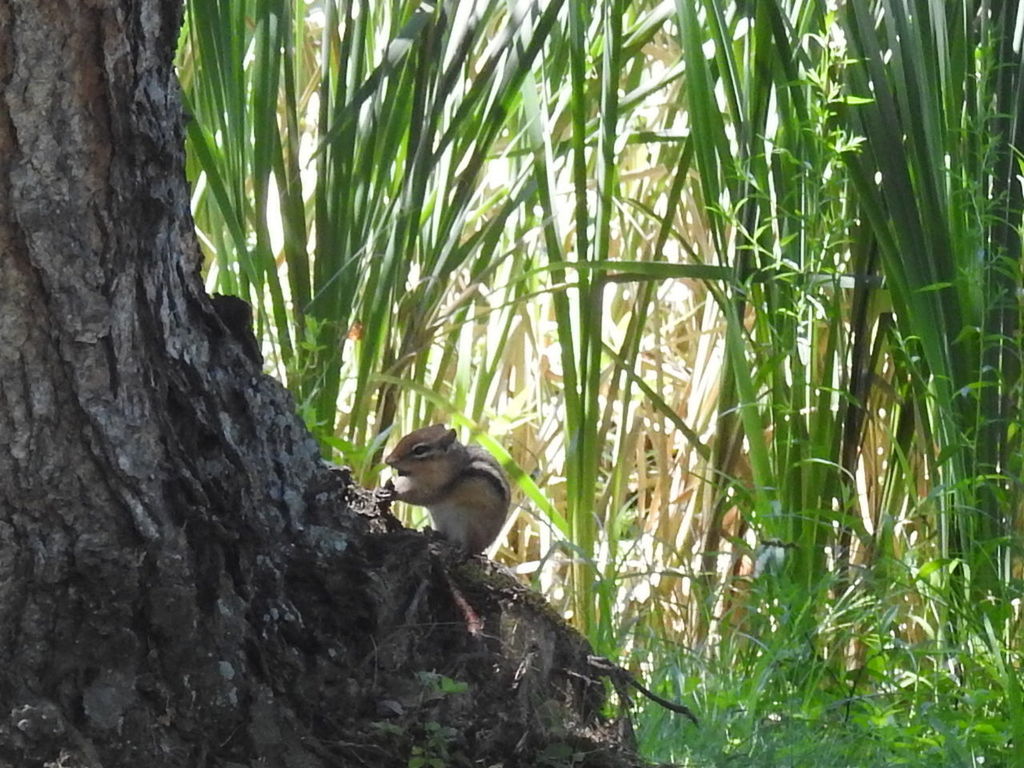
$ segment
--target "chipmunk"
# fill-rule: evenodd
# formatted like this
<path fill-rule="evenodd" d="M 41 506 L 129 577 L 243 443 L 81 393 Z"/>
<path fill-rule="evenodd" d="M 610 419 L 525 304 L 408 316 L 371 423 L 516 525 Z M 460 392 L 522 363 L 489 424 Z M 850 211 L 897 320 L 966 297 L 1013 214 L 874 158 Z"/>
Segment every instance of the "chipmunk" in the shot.
<path fill-rule="evenodd" d="M 481 552 L 496 539 L 506 519 L 510 502 L 510 488 L 506 474 L 496 460 L 484 449 L 474 445 L 465 446 L 456 439 L 456 433 L 440 423 L 414 431 L 402 438 L 384 462 L 398 473 L 393 482 L 396 500 L 428 508 L 437 532 L 472 555 Z"/>

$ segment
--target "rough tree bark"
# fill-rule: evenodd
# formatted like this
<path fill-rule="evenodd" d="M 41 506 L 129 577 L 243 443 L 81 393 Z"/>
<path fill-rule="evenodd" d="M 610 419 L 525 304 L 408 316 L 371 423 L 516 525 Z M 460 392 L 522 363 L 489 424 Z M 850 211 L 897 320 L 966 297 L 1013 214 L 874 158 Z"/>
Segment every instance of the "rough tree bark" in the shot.
<path fill-rule="evenodd" d="M 598 717 L 604 690 L 585 666 L 587 646 L 510 582 L 483 565 L 451 567 L 420 534 L 387 530 L 370 497 L 352 486 L 344 472 L 323 466 L 284 389 L 259 373 L 251 338 L 230 301 L 213 302 L 204 293 L 183 168 L 181 114 L 171 62 L 180 20 L 180 0 L 0 0 L 0 668 L 0 766 L 405 766 L 410 757 L 436 758 L 446 765 L 634 765 Z M 484 635 L 472 637 L 453 600 L 451 578 L 485 619 Z M 489 572 L 491 587 L 473 586 L 480 571 Z"/>

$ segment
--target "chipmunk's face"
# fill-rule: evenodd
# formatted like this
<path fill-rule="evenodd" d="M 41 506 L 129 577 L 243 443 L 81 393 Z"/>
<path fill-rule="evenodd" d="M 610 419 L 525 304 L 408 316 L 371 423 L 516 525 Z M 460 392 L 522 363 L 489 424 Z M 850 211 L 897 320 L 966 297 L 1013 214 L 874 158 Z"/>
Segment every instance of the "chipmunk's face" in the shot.
<path fill-rule="evenodd" d="M 399 500 L 418 505 L 430 505 L 452 481 L 464 461 L 465 449 L 456 440 L 456 431 L 447 429 L 442 425 L 438 424 L 414 431 L 402 438 L 385 461 L 398 475 L 393 481 L 396 496 Z"/>

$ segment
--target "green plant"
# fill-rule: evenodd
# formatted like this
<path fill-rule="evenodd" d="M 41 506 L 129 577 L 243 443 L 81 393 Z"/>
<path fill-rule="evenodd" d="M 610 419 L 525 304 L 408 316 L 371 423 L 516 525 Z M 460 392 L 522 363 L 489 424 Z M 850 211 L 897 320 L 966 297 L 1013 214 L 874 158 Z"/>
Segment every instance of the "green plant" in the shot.
<path fill-rule="evenodd" d="M 411 755 L 407 763 L 408 768 L 448 768 L 451 764 L 451 756 L 449 752 L 449 745 L 457 735 L 455 729 L 444 726 L 436 722 L 427 722 L 424 727 L 424 742 L 412 746 Z"/>
<path fill-rule="evenodd" d="M 524 498 L 504 552 L 607 654 L 636 660 L 676 696 L 695 696 L 718 734 L 683 744 L 664 715 L 643 708 L 640 729 L 652 754 L 700 760 L 802 761 L 824 728 L 835 743 L 834 764 L 969 760 L 976 756 L 1022 760 L 1020 675 L 1021 263 L 1024 66 L 1014 46 L 1022 23 L 1010 3 L 792 0 L 640 2 L 288 3 L 269 0 L 192 0 L 181 55 L 182 83 L 191 108 L 189 169 L 211 286 L 252 300 L 271 366 L 287 381 L 320 443 L 372 483 L 390 433 L 444 418 L 500 456 Z M 778 571 L 757 572 L 769 544 L 785 553 Z"/>

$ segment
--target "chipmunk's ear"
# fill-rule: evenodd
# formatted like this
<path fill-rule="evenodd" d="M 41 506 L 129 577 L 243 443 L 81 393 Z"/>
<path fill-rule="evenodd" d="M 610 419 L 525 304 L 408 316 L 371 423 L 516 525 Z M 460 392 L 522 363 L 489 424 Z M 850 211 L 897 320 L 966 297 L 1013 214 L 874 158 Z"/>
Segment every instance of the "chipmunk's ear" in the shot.
<path fill-rule="evenodd" d="M 449 429 L 438 442 L 442 447 L 447 448 L 456 441 L 457 435 L 456 431 L 453 429 Z M 437 426 L 443 426 L 442 424 Z"/>

